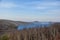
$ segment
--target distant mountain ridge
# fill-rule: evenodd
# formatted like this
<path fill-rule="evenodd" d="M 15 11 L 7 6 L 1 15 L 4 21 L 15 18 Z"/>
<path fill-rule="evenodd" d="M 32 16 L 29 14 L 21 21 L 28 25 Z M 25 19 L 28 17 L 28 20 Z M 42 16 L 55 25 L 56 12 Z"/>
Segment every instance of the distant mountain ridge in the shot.
<path fill-rule="evenodd" d="M 16 29 L 20 27 L 18 26 L 22 27 L 23 24 L 24 28 L 27 27 L 27 28 L 31 27 L 42 26 L 47 26 L 53 23 L 51 22 L 38 22 L 40 21 L 28 22 L 18 21 L 14 21 L 10 20 L 0 19 L 0 29 L 8 30 L 11 29 Z"/>
<path fill-rule="evenodd" d="M 40 21 L 28 22 L 18 21 L 14 21 L 10 20 L 0 19 L 0 29 L 8 30 L 11 29 L 16 29 L 20 27 L 18 26 L 22 27 L 23 25 L 25 29 L 25 27 L 29 28 L 32 28 L 38 26 L 48 26 L 52 24 L 53 23 L 55 22 L 38 22 Z"/>

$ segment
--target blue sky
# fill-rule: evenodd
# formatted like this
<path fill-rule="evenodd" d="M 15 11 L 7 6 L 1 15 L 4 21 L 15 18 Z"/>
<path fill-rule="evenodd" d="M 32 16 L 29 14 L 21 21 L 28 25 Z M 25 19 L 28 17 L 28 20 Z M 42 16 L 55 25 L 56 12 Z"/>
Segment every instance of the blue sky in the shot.
<path fill-rule="evenodd" d="M 60 22 L 60 1 L 58 0 L 1 0 L 0 3 L 0 19 L 7 19 L 11 20 L 24 21 L 56 21 Z"/>

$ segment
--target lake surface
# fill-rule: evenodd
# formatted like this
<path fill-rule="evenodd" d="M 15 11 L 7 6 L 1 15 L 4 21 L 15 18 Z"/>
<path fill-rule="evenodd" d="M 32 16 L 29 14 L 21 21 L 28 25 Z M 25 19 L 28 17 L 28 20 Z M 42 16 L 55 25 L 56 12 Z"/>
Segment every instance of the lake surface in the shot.
<path fill-rule="evenodd" d="M 47 22 L 34 22 L 28 25 L 23 25 L 23 24 L 18 26 L 18 30 L 20 30 L 32 28 L 44 27 L 48 27 L 53 23 Z"/>

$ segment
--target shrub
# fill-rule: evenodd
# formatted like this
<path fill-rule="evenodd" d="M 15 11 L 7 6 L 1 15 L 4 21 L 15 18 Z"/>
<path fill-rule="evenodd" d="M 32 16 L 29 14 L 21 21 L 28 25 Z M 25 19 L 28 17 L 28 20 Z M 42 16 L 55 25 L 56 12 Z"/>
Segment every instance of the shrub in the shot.
<path fill-rule="evenodd" d="M 8 36 L 6 35 L 4 35 L 0 37 L 0 40 L 9 40 Z"/>

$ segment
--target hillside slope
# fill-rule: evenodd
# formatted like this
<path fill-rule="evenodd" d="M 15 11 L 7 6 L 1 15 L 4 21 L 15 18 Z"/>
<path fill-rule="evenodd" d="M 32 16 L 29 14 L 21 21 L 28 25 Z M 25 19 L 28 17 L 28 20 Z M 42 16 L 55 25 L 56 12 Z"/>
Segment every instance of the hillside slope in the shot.
<path fill-rule="evenodd" d="M 7 20 L 2 19 L 4 20 L 0 19 L 0 35 L 5 33 L 10 30 L 10 31 L 15 30 L 17 30 L 18 25 L 24 24 L 22 25 L 30 24 L 27 22 L 17 21 Z"/>
<path fill-rule="evenodd" d="M 13 26 L 11 27 L 17 27 L 19 25 L 24 24 L 22 25 L 29 24 L 28 22 L 17 21 L 7 20 L 0 20 L 0 26 L 1 30 L 3 27 L 3 29 L 9 27 Z"/>

